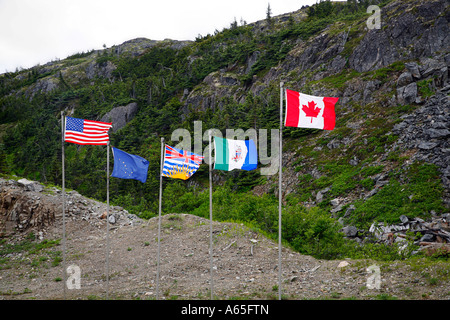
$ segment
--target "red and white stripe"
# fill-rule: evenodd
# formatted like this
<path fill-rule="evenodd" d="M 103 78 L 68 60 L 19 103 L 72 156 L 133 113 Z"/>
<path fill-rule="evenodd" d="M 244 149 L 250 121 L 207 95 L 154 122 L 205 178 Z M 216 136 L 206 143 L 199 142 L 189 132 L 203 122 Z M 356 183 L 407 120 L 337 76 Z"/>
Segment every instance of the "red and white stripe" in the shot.
<path fill-rule="evenodd" d="M 109 140 L 108 130 L 112 127 L 112 123 L 108 123 L 96 121 L 88 120 L 84 120 L 84 125 L 83 132 L 74 131 L 66 129 L 64 135 L 64 141 L 78 144 L 83 145 L 106 145 Z"/>

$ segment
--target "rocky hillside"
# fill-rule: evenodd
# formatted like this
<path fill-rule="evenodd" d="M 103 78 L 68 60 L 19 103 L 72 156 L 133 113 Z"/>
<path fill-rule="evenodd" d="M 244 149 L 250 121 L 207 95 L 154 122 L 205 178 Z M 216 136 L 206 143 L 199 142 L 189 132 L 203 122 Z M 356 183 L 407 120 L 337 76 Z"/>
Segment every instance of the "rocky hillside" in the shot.
<path fill-rule="evenodd" d="M 312 95 L 340 97 L 336 109 L 336 128 L 332 131 L 283 128 L 283 239 L 298 252 L 328 259 L 374 256 L 373 246 L 386 244 L 365 235 L 377 223 L 399 224 L 402 216 L 425 221 L 443 218 L 449 211 L 449 114 L 450 16 L 448 0 L 373 0 L 345 3 L 320 2 L 314 6 L 254 23 L 239 25 L 232 23 L 229 28 L 188 41 L 135 39 L 111 48 L 83 53 L 26 70 L 0 75 L 0 172 L 10 178 L 14 175 L 48 184 L 61 185 L 60 112 L 80 118 L 114 122 L 114 130 L 110 134 L 112 146 L 142 156 L 150 161 L 149 176 L 145 184 L 135 181 L 111 179 L 111 204 L 122 207 L 143 219 L 155 217 L 158 208 L 160 136 L 173 145 L 172 133 L 181 127 L 190 131 L 194 143 L 195 122 L 201 123 L 202 132 L 214 128 L 224 133 L 226 129 L 277 129 L 279 116 L 279 84 L 282 80 L 287 88 Z M 277 175 L 260 175 L 260 168 L 253 172 L 214 172 L 214 218 L 221 221 L 237 220 L 251 224 L 272 237 L 277 237 Z M 100 201 L 106 201 L 106 148 L 66 144 L 66 187 Z M 190 181 L 164 181 L 163 213 L 183 212 L 203 217 L 208 217 L 208 168 L 203 165 Z M 377 4 L 381 10 L 381 29 L 369 29 L 366 22 L 370 15 L 366 12 L 368 4 Z M 382 259 L 399 259 L 397 248 L 388 247 Z M 408 235 L 411 246 L 424 234 Z M 344 237 L 341 230 L 352 230 L 350 237 Z M 201 141 L 203 151 L 208 141 Z"/>
<path fill-rule="evenodd" d="M 63 277 L 63 259 L 61 193 L 58 188 L 45 186 L 33 181 L 0 179 L 0 226 L 8 231 L 18 230 L 0 241 L 0 300 L 95 300 L 100 299 L 129 300 L 151 300 L 156 299 L 158 218 L 143 220 L 117 207 L 112 207 L 109 234 L 104 216 L 105 205 L 82 196 L 73 190 L 67 193 L 68 210 L 66 216 L 66 265 L 80 267 L 79 289 L 73 286 L 64 290 Z M 362 259 L 322 260 L 298 253 L 288 247 L 282 247 L 282 298 L 292 300 L 317 299 L 337 300 L 341 299 L 374 300 L 397 299 L 420 300 L 425 299 L 446 300 L 449 294 L 449 269 L 447 261 L 423 259 L 387 262 Z M 278 243 L 255 230 L 240 223 L 219 222 L 213 222 L 213 277 L 214 299 L 223 300 L 241 299 L 250 300 L 278 300 Z M 209 300 L 211 285 L 209 246 L 210 220 L 188 214 L 166 214 L 161 219 L 161 255 L 159 300 Z M 442 243 L 432 250 L 446 249 Z M 410 225 L 419 225 L 419 221 L 409 221 Z M 375 281 L 373 270 L 379 270 Z"/>

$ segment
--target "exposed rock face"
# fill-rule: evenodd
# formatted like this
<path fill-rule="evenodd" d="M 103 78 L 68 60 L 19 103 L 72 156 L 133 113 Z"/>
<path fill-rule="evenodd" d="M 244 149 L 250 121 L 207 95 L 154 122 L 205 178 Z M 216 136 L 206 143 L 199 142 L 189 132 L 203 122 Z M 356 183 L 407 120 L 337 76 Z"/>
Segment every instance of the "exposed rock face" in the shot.
<path fill-rule="evenodd" d="M 97 63 L 96 61 L 92 61 L 86 68 L 86 75 L 88 79 L 93 79 L 96 77 L 101 77 L 109 79 L 111 79 L 112 75 L 112 73 L 116 68 L 116 67 L 111 61 L 107 61 L 103 63 Z"/>
<path fill-rule="evenodd" d="M 132 56 L 136 57 L 142 54 L 146 50 L 156 46 L 161 46 L 168 47 L 172 48 L 176 50 L 180 49 L 192 43 L 192 41 L 182 41 L 167 39 L 161 41 L 159 40 L 153 40 L 145 38 L 136 38 L 127 41 L 117 46 L 113 46 L 110 50 L 112 50 L 114 54 L 119 55 L 125 53 L 129 54 Z"/>
<path fill-rule="evenodd" d="M 38 92 L 47 93 L 48 93 L 58 88 L 58 86 L 60 82 L 56 77 L 52 77 L 50 76 L 45 78 L 44 78 L 37 81 L 35 85 L 31 86 L 26 90 L 25 94 L 28 98 L 32 99 Z"/>
<path fill-rule="evenodd" d="M 403 122 L 396 124 L 393 129 L 392 132 L 400 137 L 394 146 L 406 150 L 417 150 L 417 152 L 412 159 L 420 160 L 435 164 L 439 167 L 442 174 L 442 180 L 447 190 L 450 189 L 450 145 L 449 141 L 450 135 L 449 127 L 450 119 L 450 100 L 448 95 L 450 91 L 450 85 L 436 95 L 429 98 L 427 102 L 413 113 L 403 117 Z"/>
<path fill-rule="evenodd" d="M 112 131 L 114 132 L 122 128 L 130 121 L 134 118 L 137 113 L 138 109 L 138 104 L 134 102 L 125 106 L 121 106 L 114 108 L 109 112 L 102 117 L 100 121 L 105 122 L 112 122 L 113 124 Z"/>
<path fill-rule="evenodd" d="M 53 224 L 55 220 L 55 214 L 57 206 L 53 203 L 45 200 L 41 196 L 34 193 L 35 189 L 40 189 L 41 185 L 37 183 L 33 183 L 22 178 L 21 183 L 10 182 L 6 183 L 4 181 L 0 192 L 0 235 L 4 236 L 8 236 L 18 231 L 24 231 L 33 228 L 40 230 Z M 6 185 L 13 186 L 12 188 L 5 188 Z"/>
<path fill-rule="evenodd" d="M 331 36 L 325 32 L 311 39 L 308 43 L 301 41 L 290 53 L 282 69 L 287 69 L 291 70 L 299 67 L 299 72 L 309 69 L 313 69 L 319 67 L 321 64 L 330 62 L 339 57 L 338 55 L 343 50 L 342 43 L 343 45 L 342 36 Z M 339 61 L 334 64 L 338 72 L 340 68 L 343 65 Z M 287 70 L 279 70 L 283 72 Z"/>
<path fill-rule="evenodd" d="M 224 70 L 220 70 L 219 72 L 214 72 L 205 77 L 202 84 L 197 89 L 192 91 L 187 97 L 182 111 L 187 113 L 192 106 L 196 110 L 201 110 L 203 111 L 209 108 L 213 109 L 218 108 L 220 109 L 223 103 L 221 99 L 225 97 L 232 97 L 234 100 L 239 101 L 244 93 L 243 89 L 239 87 L 241 83 L 235 74 L 229 73 Z"/>
<path fill-rule="evenodd" d="M 360 43 L 355 49 L 349 59 L 349 63 L 352 68 L 359 72 L 363 72 L 376 69 L 387 66 L 398 60 L 411 60 L 423 57 L 433 56 L 437 52 L 448 49 L 450 45 L 450 31 L 448 23 L 449 19 L 448 6 L 448 1 L 428 1 L 412 7 L 408 2 L 398 1 L 386 6 L 382 10 L 382 25 L 381 29 L 377 29 L 369 30 Z"/>
<path fill-rule="evenodd" d="M 24 179 L 18 181 L 12 180 L 5 180 L 0 178 L 0 237 L 10 236 L 17 234 L 26 233 L 30 231 L 39 231 L 44 233 L 55 224 L 56 220 L 62 220 L 62 191 L 56 188 L 47 188 L 37 182 Z M 87 221 L 96 226 L 104 224 L 106 216 L 107 208 L 106 204 L 83 197 L 77 191 L 68 191 L 65 196 L 65 201 L 66 215 L 68 219 L 79 219 Z M 136 216 L 129 213 L 121 207 L 110 206 L 110 211 L 109 220 L 110 224 L 119 225 L 139 224 L 142 220 Z"/>

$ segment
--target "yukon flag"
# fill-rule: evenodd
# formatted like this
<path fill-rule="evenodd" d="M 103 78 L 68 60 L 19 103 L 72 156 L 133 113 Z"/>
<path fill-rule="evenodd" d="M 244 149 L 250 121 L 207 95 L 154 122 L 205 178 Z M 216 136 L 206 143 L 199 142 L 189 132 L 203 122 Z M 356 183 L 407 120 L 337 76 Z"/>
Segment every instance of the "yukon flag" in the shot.
<path fill-rule="evenodd" d="M 251 171 L 257 168 L 257 152 L 255 144 L 252 140 L 237 140 L 214 137 L 215 160 L 214 169 L 219 170 L 230 171 L 236 169 Z"/>
<path fill-rule="evenodd" d="M 320 97 L 312 96 L 286 89 L 286 103 L 285 126 L 290 127 L 313 128 L 327 130 L 333 130 L 335 126 L 335 105 L 339 98 L 331 97 Z"/>

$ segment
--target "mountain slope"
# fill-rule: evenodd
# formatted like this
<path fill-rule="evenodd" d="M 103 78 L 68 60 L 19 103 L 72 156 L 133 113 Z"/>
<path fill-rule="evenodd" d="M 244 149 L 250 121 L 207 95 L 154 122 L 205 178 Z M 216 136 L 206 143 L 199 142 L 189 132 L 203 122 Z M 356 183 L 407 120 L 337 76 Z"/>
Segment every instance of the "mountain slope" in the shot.
<path fill-rule="evenodd" d="M 115 47 L 95 52 L 82 53 L 42 66 L 0 76 L 0 172 L 56 184 L 61 184 L 60 113 L 93 120 L 110 119 L 113 123 L 126 118 L 126 125 L 111 134 L 112 145 L 122 150 L 142 156 L 150 161 L 148 183 L 111 179 L 111 201 L 145 218 L 155 216 L 158 206 L 160 136 L 170 143 L 174 129 L 188 129 L 194 142 L 195 121 L 201 122 L 202 133 L 214 127 L 224 134 L 226 129 L 278 129 L 279 114 L 279 84 L 282 80 L 288 88 L 313 95 L 338 97 L 336 129 L 329 132 L 283 127 L 284 150 L 283 155 L 283 198 L 285 206 L 283 237 L 298 251 L 324 258 L 355 256 L 359 254 L 353 246 L 344 245 L 340 231 L 342 225 L 356 227 L 362 235 L 375 222 L 398 223 L 400 216 L 428 218 L 448 212 L 449 198 L 449 99 L 448 67 L 450 62 L 449 7 L 447 0 L 414 1 L 410 0 L 334 3 L 324 2 L 292 13 L 242 26 L 231 24 L 230 28 L 187 42 L 136 39 Z M 259 169 L 254 172 L 214 172 L 214 219 L 247 221 L 276 237 L 278 175 L 262 176 Z M 101 147 L 81 147 L 66 144 L 66 183 L 68 187 L 100 200 L 106 200 L 106 149 Z M 164 181 L 163 212 L 185 212 L 208 217 L 207 168 L 203 166 L 189 182 Z M 377 3 L 381 9 L 381 29 L 368 30 L 366 9 L 369 3 Z M 207 140 L 200 147 L 205 151 Z"/>

